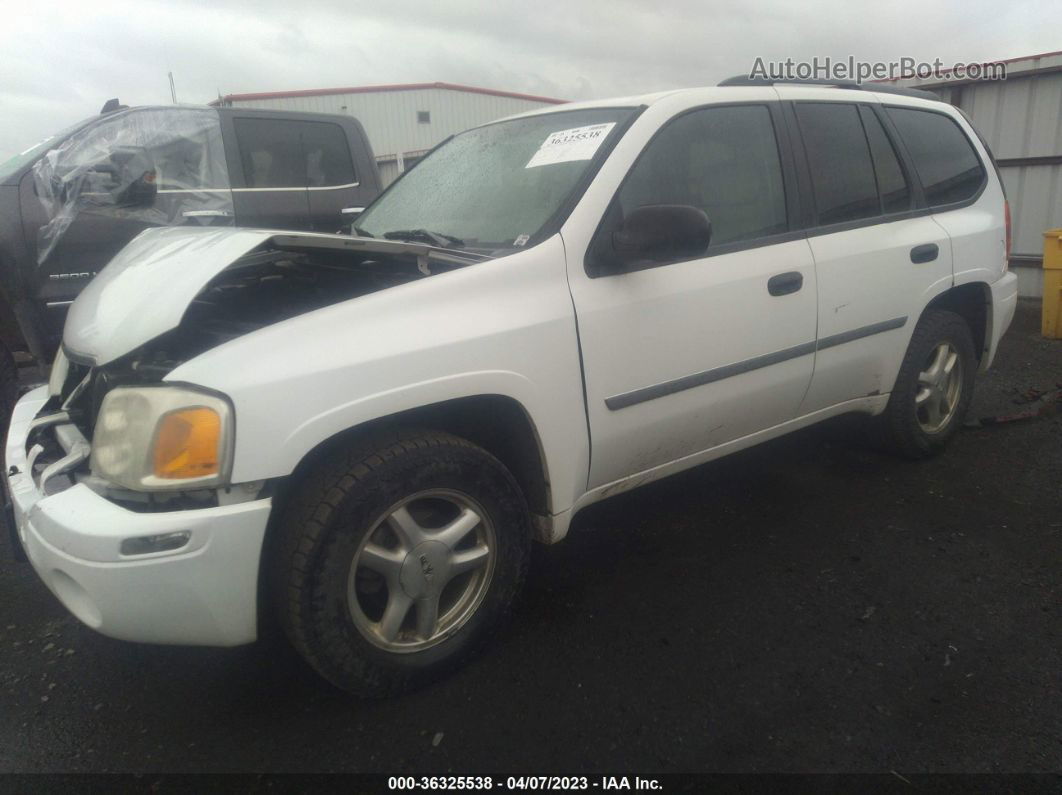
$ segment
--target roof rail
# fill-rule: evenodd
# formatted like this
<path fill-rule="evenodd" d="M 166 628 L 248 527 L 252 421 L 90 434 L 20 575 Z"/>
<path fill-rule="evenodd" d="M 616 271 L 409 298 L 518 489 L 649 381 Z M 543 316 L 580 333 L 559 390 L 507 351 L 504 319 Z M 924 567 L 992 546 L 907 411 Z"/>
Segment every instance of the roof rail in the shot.
<path fill-rule="evenodd" d="M 940 97 L 930 91 L 877 84 L 868 84 L 845 80 L 835 80 L 818 78 L 796 79 L 777 79 L 753 77 L 742 74 L 720 81 L 719 86 L 762 86 L 785 85 L 808 85 L 823 86 L 868 91 L 905 96 L 934 101 L 942 101 Z"/>

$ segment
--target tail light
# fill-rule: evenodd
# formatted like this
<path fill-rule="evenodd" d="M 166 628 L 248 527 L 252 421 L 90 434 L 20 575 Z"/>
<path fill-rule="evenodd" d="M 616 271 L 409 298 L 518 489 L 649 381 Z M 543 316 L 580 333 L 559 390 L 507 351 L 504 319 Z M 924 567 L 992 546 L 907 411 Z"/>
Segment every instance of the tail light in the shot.
<path fill-rule="evenodd" d="M 1011 215 L 1009 205 L 1009 201 L 1005 200 L 1004 204 L 1005 224 L 1005 246 L 1004 255 L 1003 272 L 1006 273 L 1009 266 L 1009 258 L 1011 250 L 1012 236 L 1012 230 Z"/>

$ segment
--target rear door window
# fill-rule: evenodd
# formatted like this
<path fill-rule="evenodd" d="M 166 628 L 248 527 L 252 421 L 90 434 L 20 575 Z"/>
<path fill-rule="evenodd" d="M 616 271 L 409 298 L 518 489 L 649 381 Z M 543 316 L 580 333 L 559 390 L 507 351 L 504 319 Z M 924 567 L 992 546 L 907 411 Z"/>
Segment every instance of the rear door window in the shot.
<path fill-rule="evenodd" d="M 927 202 L 930 207 L 937 207 L 967 200 L 976 195 L 985 181 L 985 170 L 968 138 L 954 120 L 941 113 L 907 108 L 889 107 L 886 111 L 898 129 L 920 179 Z"/>
<path fill-rule="evenodd" d="M 356 181 L 346 134 L 340 126 L 332 123 L 262 118 L 236 118 L 234 122 L 246 186 L 252 188 L 298 188 L 348 185 Z"/>
<path fill-rule="evenodd" d="M 880 215 L 881 211 L 874 169 L 867 141 L 856 105 L 843 103 L 811 103 L 799 102 L 795 107 L 811 174 L 812 186 L 819 225 L 825 225 L 850 222 Z"/>
<path fill-rule="evenodd" d="M 353 184 L 356 180 L 347 135 L 339 125 L 331 123 L 313 122 L 299 122 L 302 126 L 302 142 L 306 160 L 308 187 L 327 187 Z"/>

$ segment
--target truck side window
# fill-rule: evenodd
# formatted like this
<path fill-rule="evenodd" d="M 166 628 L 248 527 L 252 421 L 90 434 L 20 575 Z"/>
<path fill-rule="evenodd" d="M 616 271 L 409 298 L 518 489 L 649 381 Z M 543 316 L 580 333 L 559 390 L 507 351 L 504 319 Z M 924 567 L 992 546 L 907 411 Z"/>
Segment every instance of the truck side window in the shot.
<path fill-rule="evenodd" d="M 980 189 L 985 180 L 985 170 L 969 140 L 955 121 L 943 114 L 930 111 L 889 107 L 887 113 L 896 126 L 910 155 L 922 184 L 927 203 L 932 207 L 956 203 L 973 197 Z"/>
<path fill-rule="evenodd" d="M 156 181 L 160 190 L 187 191 L 221 191 L 229 189 L 227 172 L 224 168 L 224 151 L 220 125 L 215 119 L 212 124 L 204 124 L 199 128 L 190 128 L 180 136 L 175 129 L 173 136 L 159 141 L 157 145 L 152 146 L 152 153 L 157 174 Z"/>
<path fill-rule="evenodd" d="M 261 118 L 238 118 L 234 120 L 246 186 L 256 188 L 323 187 L 345 185 L 357 182 L 345 133 L 339 125 L 333 123 Z"/>
<path fill-rule="evenodd" d="M 812 186 L 819 224 L 824 225 L 848 222 L 881 215 L 881 208 L 870 151 L 856 105 L 844 103 L 822 103 L 798 102 L 795 107 L 811 176 Z"/>
<path fill-rule="evenodd" d="M 307 162 L 307 184 L 311 187 L 320 187 L 346 185 L 357 182 L 346 133 L 338 124 L 323 122 L 299 122 L 302 126 L 302 140 Z"/>
<path fill-rule="evenodd" d="M 625 214 L 640 206 L 664 204 L 690 205 L 704 210 L 712 224 L 711 247 L 765 236 L 786 231 L 787 225 L 784 188 L 779 154 L 769 111 L 764 105 L 739 105 L 703 109 L 684 114 L 668 123 L 647 146 L 633 167 L 616 198 L 619 211 Z"/>

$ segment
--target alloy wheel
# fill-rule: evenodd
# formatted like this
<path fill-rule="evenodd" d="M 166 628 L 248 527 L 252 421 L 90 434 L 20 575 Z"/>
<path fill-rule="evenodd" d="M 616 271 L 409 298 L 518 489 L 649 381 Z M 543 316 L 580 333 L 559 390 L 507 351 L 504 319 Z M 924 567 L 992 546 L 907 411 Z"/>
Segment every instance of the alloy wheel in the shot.
<path fill-rule="evenodd" d="M 387 651 L 403 653 L 424 650 L 450 637 L 464 625 L 483 601 L 493 574 L 497 547 L 495 530 L 485 512 L 469 495 L 449 490 L 432 490 L 411 495 L 387 510 L 367 534 L 352 561 L 348 579 L 348 605 L 355 626 L 368 641 Z"/>
<path fill-rule="evenodd" d="M 963 383 L 963 363 L 958 349 L 949 342 L 942 342 L 931 351 L 922 370 L 918 375 L 915 398 L 916 414 L 920 427 L 928 434 L 938 433 L 948 425 L 955 413 L 961 398 Z"/>

